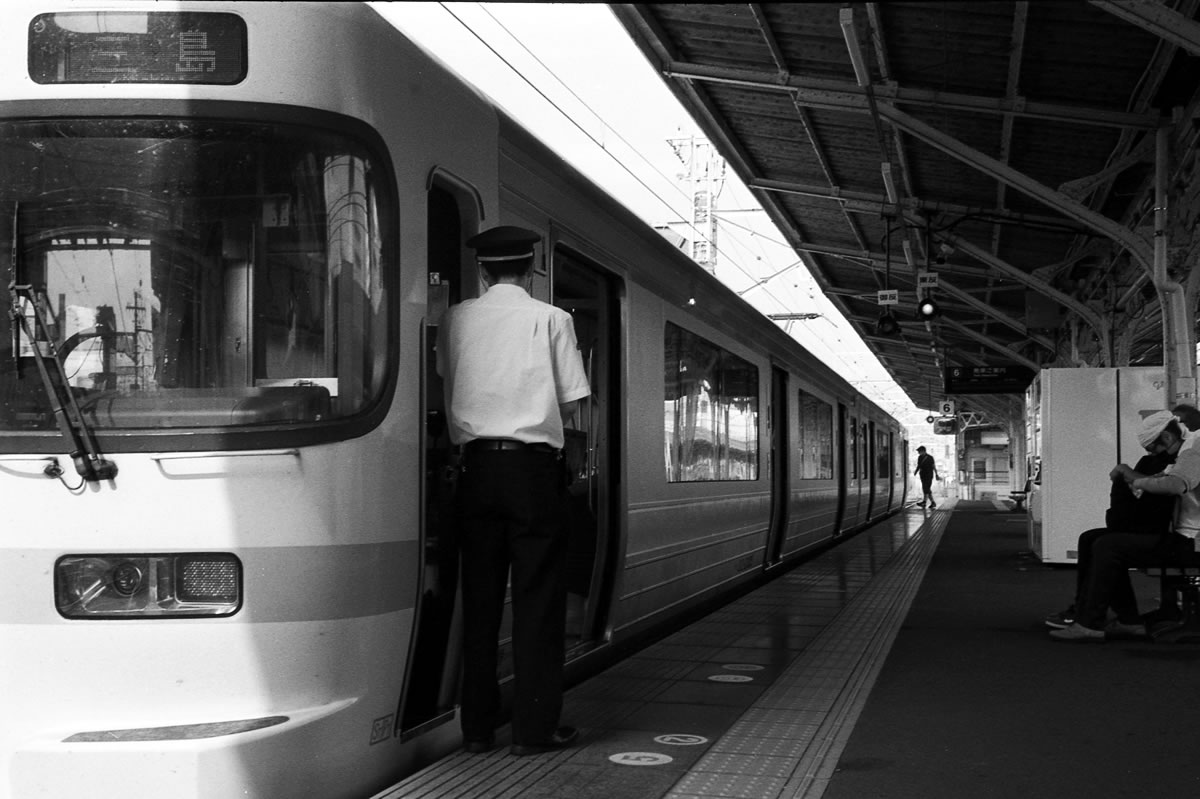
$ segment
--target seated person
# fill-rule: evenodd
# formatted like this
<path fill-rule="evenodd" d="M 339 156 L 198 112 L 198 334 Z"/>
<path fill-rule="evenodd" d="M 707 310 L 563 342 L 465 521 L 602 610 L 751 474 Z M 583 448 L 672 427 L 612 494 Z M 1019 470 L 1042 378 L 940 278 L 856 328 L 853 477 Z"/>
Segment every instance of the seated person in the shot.
<path fill-rule="evenodd" d="M 1175 497 L 1174 529 L 1156 536 L 1123 532 L 1115 532 L 1098 537 L 1092 546 L 1092 559 L 1075 621 L 1063 629 L 1052 630 L 1050 634 L 1054 640 L 1074 642 L 1103 642 L 1108 634 L 1145 634 L 1144 624 L 1127 624 L 1119 618 L 1110 625 L 1105 624 L 1108 607 L 1127 614 L 1130 607 L 1136 609 L 1136 601 L 1128 575 L 1129 568 L 1169 565 L 1189 560 L 1195 555 L 1194 542 L 1200 530 L 1200 498 L 1194 492 L 1200 485 L 1200 449 L 1194 440 L 1185 442 L 1182 427 L 1170 412 L 1160 412 L 1147 418 L 1143 424 L 1143 432 L 1165 422 L 1157 438 L 1170 449 L 1176 449 L 1176 461 L 1159 474 L 1146 477 L 1123 463 L 1115 469 L 1137 494 L 1142 492 Z"/>
<path fill-rule="evenodd" d="M 1110 471 L 1110 505 L 1105 514 L 1105 527 L 1088 529 L 1080 534 L 1077 546 L 1078 558 L 1074 601 L 1064 610 L 1045 617 L 1045 625 L 1055 629 L 1062 629 L 1071 625 L 1076 619 L 1077 608 L 1081 605 L 1091 566 L 1093 546 L 1099 537 L 1116 532 L 1134 533 L 1159 536 L 1168 531 L 1175 508 L 1175 499 L 1169 496 L 1149 494 L 1135 496 L 1119 465 Z M 1135 464 L 1134 471 L 1141 475 L 1158 474 L 1174 461 L 1182 440 L 1174 437 L 1169 445 L 1165 441 L 1171 437 L 1160 435 L 1171 417 L 1166 411 L 1147 417 L 1139 431 L 1139 442 L 1148 452 Z M 1136 611 L 1136 601 L 1130 608 L 1125 595 L 1116 598 L 1118 622 L 1134 626 L 1141 623 Z"/>

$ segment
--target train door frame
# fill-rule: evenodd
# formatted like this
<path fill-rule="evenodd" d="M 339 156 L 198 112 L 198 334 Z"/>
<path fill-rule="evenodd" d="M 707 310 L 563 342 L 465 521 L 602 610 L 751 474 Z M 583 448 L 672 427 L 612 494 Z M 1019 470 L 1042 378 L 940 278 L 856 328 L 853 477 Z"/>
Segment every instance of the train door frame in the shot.
<path fill-rule="evenodd" d="M 782 368 L 771 365 L 771 401 L 768 414 L 770 450 L 769 459 L 771 498 L 767 539 L 764 555 L 764 567 L 770 568 L 780 563 L 789 520 L 791 464 L 790 451 L 789 374 Z"/>
<path fill-rule="evenodd" d="M 594 648 L 607 639 L 621 532 L 617 504 L 622 480 L 618 447 L 623 420 L 621 414 L 625 405 L 620 377 L 623 334 L 623 285 L 620 277 L 565 242 L 553 242 L 550 276 L 550 302 L 571 312 L 576 322 L 576 334 L 593 392 L 582 401 L 574 424 L 583 426 L 567 429 L 566 456 L 575 489 L 571 494 L 570 526 L 574 546 L 568 549 L 568 658 Z M 582 449 L 572 445 L 576 432 L 583 433 Z M 570 591 L 571 585 L 584 588 L 586 592 Z M 570 289 L 572 296 L 561 296 L 564 288 Z M 589 536 L 593 539 L 590 548 L 586 546 Z M 579 324 L 586 316 L 588 324 Z M 578 636 L 572 636 L 578 624 Z"/>
<path fill-rule="evenodd" d="M 887 483 L 887 500 L 886 507 L 890 510 L 893 508 L 895 501 L 897 453 L 896 448 L 896 436 L 894 430 L 889 429 L 886 431 L 887 441 L 887 469 L 888 469 L 886 477 Z"/>
<path fill-rule="evenodd" d="M 848 408 L 840 401 L 838 405 L 836 437 L 837 463 L 837 506 L 834 529 L 834 537 L 842 535 L 845 530 L 845 525 L 849 480 L 848 462 L 851 455 L 847 433 Z"/>
<path fill-rule="evenodd" d="M 451 304 L 477 292 L 473 259 L 465 246 L 466 239 L 478 228 L 483 217 L 482 199 L 472 184 L 440 169 L 433 170 L 427 184 L 427 223 L 426 254 L 427 290 L 426 313 L 420 325 L 421 346 L 419 392 L 422 427 L 419 446 L 421 474 L 419 524 L 421 563 L 417 577 L 412 631 L 396 717 L 396 732 L 404 741 L 455 718 L 461 651 L 461 597 L 457 548 L 450 511 L 456 470 L 453 448 L 446 432 L 441 381 L 436 371 L 435 348 L 439 318 Z"/>
<path fill-rule="evenodd" d="M 874 420 L 867 420 L 864 426 L 864 434 L 866 441 L 864 470 L 866 474 L 868 490 L 866 519 L 874 518 L 878 512 L 876 501 L 877 500 L 878 460 L 877 442 L 876 435 L 877 428 Z"/>

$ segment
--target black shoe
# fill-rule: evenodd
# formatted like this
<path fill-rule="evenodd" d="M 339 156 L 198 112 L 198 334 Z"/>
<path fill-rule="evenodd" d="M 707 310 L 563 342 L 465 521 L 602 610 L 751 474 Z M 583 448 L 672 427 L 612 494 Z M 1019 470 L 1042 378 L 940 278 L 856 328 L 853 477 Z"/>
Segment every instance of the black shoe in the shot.
<path fill-rule="evenodd" d="M 495 746 L 494 736 L 488 736 L 479 738 L 469 738 L 464 741 L 463 750 L 469 753 L 476 754 L 485 753 L 491 751 Z"/>
<path fill-rule="evenodd" d="M 544 753 L 569 747 L 575 742 L 579 734 L 577 728 L 566 726 L 557 728 L 545 741 L 533 744 L 513 744 L 510 748 L 510 753 L 515 756 L 526 756 Z"/>
<path fill-rule="evenodd" d="M 1046 626 L 1054 629 L 1064 629 L 1072 625 L 1075 621 L 1076 615 L 1075 606 L 1071 605 L 1067 609 L 1060 612 L 1051 614 L 1045 618 L 1044 622 Z"/>

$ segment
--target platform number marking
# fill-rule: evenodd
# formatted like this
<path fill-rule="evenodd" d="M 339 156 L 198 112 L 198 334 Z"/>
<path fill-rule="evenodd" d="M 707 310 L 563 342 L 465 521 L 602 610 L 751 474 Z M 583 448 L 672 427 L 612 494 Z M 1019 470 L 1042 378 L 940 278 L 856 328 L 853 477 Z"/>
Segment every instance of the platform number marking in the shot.
<path fill-rule="evenodd" d="M 668 745 L 687 746 L 706 744 L 710 740 L 702 736 L 687 734 L 668 734 L 655 737 L 654 741 L 661 744 Z"/>
<path fill-rule="evenodd" d="M 625 752 L 612 755 L 608 758 L 612 762 L 619 765 L 638 766 L 655 766 L 664 765 L 673 761 L 672 757 L 663 754 L 650 752 Z"/>
<path fill-rule="evenodd" d="M 369 745 L 374 745 L 390 738 L 392 733 L 394 714 L 388 715 L 375 719 L 372 725 L 372 731 Z"/>

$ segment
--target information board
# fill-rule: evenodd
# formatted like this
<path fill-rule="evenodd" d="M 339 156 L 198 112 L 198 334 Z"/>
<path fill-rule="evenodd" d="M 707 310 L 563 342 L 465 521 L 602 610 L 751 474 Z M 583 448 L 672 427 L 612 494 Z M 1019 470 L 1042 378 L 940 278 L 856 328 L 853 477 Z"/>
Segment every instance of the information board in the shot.
<path fill-rule="evenodd" d="M 944 391 L 948 394 L 978 394 L 1023 393 L 1033 378 L 1035 372 L 1027 367 L 1015 364 L 1000 366 L 947 366 L 944 371 Z"/>

